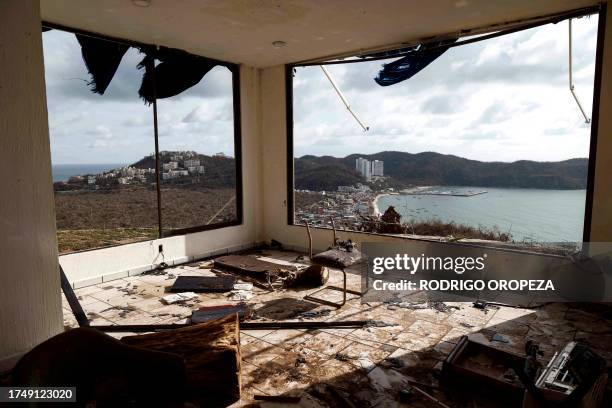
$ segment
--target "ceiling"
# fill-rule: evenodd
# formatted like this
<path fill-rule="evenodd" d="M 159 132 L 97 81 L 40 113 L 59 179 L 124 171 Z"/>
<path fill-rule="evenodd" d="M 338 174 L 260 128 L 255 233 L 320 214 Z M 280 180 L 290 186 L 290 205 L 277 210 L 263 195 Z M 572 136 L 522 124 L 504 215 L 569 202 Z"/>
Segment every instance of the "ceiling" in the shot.
<path fill-rule="evenodd" d="M 600 3 L 596 0 L 378 0 L 152 0 L 147 8 L 136 6 L 132 0 L 41 0 L 41 13 L 44 21 L 120 38 L 183 49 L 201 55 L 231 62 L 263 67 L 349 53 L 354 53 L 412 40 L 505 22 L 546 15 Z M 278 48 L 271 45 L 275 41 L 285 41 L 287 46 Z"/>

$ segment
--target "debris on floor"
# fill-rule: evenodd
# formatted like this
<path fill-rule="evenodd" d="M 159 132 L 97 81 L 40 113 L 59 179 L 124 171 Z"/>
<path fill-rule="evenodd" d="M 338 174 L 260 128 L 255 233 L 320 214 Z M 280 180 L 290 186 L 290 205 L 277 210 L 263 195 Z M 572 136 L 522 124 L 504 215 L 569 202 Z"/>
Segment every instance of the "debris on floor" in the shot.
<path fill-rule="evenodd" d="M 193 311 L 190 319 L 191 323 L 197 324 L 221 318 L 229 315 L 238 314 L 240 321 L 250 318 L 252 314 L 252 309 L 247 304 L 241 303 L 242 304 L 234 305 L 230 304 L 213 306 L 208 306 L 202 307 L 197 310 Z"/>
<path fill-rule="evenodd" d="M 182 356 L 185 366 L 185 381 L 184 398 L 196 406 L 206 407 L 211 406 L 225 406 L 239 400 L 241 395 L 240 334 L 238 318 L 234 315 L 188 327 L 154 333 L 122 337 L 121 342 L 127 345 L 141 349 L 158 351 Z M 166 378 L 165 374 L 160 374 L 161 378 Z"/>
<path fill-rule="evenodd" d="M 168 305 L 199 298 L 197 294 L 193 292 L 183 292 L 181 293 L 176 293 L 164 296 L 161 298 L 162 302 Z"/>
<path fill-rule="evenodd" d="M 602 310 L 594 312 L 572 304 L 546 304 L 530 309 L 499 306 L 482 301 L 476 307 L 471 301 L 438 301 L 415 293 L 386 302 L 364 302 L 356 296 L 347 296 L 346 304 L 340 308 L 324 306 L 304 298 L 313 290 L 296 285 L 289 285 L 290 279 L 306 269 L 309 259 L 295 252 L 267 249 L 265 254 L 254 251 L 248 252 L 249 261 L 267 262 L 288 273 L 257 279 L 248 274 L 217 268 L 213 260 L 191 266 L 169 267 L 163 273 L 138 275 L 74 290 L 93 325 L 124 328 L 123 333 L 108 331 L 119 338 L 124 333 L 176 330 L 176 324 L 195 324 L 230 315 L 240 317 L 240 325 L 242 399 L 233 408 L 259 403 L 262 407 L 283 406 L 277 402 L 256 400 L 253 395 L 266 395 L 272 398 L 301 397 L 300 403 L 284 403 L 304 407 L 386 407 L 409 406 L 417 408 L 434 407 L 519 407 L 532 396 L 523 394 L 525 387 L 514 368 L 516 362 L 525 366 L 525 370 L 539 374 L 571 340 L 584 343 L 607 361 L 612 362 L 612 321 L 604 319 Z M 165 305 L 160 302 L 173 282 L 167 278 L 194 275 L 221 278 L 229 273 L 236 281 L 226 293 L 209 292 L 187 300 Z M 347 289 L 358 290 L 361 283 L 360 266 L 347 267 Z M 343 277 L 337 269 L 329 268 L 329 286 L 341 286 Z M 606 387 L 606 379 L 598 378 L 587 394 L 594 395 Z M 326 291 L 326 297 L 335 302 L 341 300 L 342 292 Z M 77 325 L 73 316 L 64 314 L 65 326 Z M 523 346 L 531 341 L 540 345 L 527 352 Z M 526 367 L 535 349 L 533 370 Z M 416 390 L 415 386 L 440 402 L 434 400 Z M 64 310 L 71 310 L 64 299 Z M 534 381 L 541 377 L 530 373 Z M 249 297 L 248 304 L 240 300 Z"/>
<path fill-rule="evenodd" d="M 251 283 L 235 283 L 233 286 L 233 290 L 238 290 L 251 291 L 253 288 L 253 284 Z"/>
<path fill-rule="evenodd" d="M 249 290 L 232 290 L 230 293 L 230 300 L 235 301 L 243 301 L 250 300 L 253 296 L 253 292 Z"/>
<path fill-rule="evenodd" d="M 304 319 L 315 319 L 323 317 L 329 316 L 332 311 L 331 309 L 323 309 L 319 310 L 316 310 L 303 312 L 296 316 L 299 318 Z"/>
<path fill-rule="evenodd" d="M 261 260 L 252 256 L 240 255 L 228 255 L 214 259 L 214 265 L 215 269 L 235 273 L 242 276 L 257 280 L 261 283 L 271 286 L 280 284 L 281 286 L 286 279 L 294 274 L 298 269 L 296 266 L 284 265 Z"/>
<path fill-rule="evenodd" d="M 202 293 L 225 292 L 231 291 L 236 281 L 236 280 L 233 276 L 218 276 L 214 277 L 210 276 L 178 276 L 170 289 L 170 292 L 197 292 Z"/>

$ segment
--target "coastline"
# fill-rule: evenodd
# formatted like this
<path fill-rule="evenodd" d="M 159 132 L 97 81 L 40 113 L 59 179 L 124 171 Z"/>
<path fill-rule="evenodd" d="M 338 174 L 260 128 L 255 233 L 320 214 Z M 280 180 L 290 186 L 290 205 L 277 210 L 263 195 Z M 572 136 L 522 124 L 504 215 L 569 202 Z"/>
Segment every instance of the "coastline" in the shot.
<path fill-rule="evenodd" d="M 378 206 L 378 199 L 384 196 L 389 196 L 392 194 L 386 193 L 381 193 L 376 195 L 374 199 L 372 200 L 371 205 L 372 215 L 376 216 L 380 216 L 382 215 Z"/>

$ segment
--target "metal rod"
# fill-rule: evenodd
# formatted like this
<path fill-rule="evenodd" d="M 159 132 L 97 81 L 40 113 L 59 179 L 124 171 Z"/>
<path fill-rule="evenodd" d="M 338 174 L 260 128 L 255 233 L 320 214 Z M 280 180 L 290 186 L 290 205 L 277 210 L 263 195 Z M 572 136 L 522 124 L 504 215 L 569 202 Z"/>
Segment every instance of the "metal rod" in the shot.
<path fill-rule="evenodd" d="M 161 182 L 160 176 L 161 168 L 159 148 L 157 102 L 156 92 L 155 71 L 155 62 L 152 57 L 147 65 L 146 69 L 151 71 L 153 82 L 153 117 L 154 133 L 155 155 L 156 173 L 155 171 L 156 179 L 157 212 L 158 218 L 158 238 L 163 238 L 162 219 Z"/>
<path fill-rule="evenodd" d="M 61 280 L 61 287 L 64 294 L 67 300 L 72 312 L 78 323 L 80 327 L 85 327 L 89 326 L 89 321 L 70 283 L 67 278 L 63 269 L 61 265 L 59 265 L 60 276 Z"/>
<path fill-rule="evenodd" d="M 305 221 L 305 223 L 309 240 L 309 258 L 312 262 L 313 252 L 312 241 L 312 237 L 309 224 L 308 221 Z"/>
<path fill-rule="evenodd" d="M 484 28 L 489 29 L 489 33 L 444 46 L 450 48 L 482 41 L 521 31 L 553 23 L 557 23 L 566 19 L 576 17 L 576 18 L 597 13 L 601 10 L 601 5 L 594 6 L 548 16 L 539 17 L 527 21 L 521 20 L 517 22 L 512 22 L 509 24 L 520 24 L 507 28 L 501 28 L 497 31 L 491 32 L 495 27 L 501 26 L 498 24 Z M 293 64 L 293 67 L 300 67 L 322 65 L 331 65 L 364 62 L 404 57 L 414 51 L 408 51 L 404 53 L 399 53 L 395 56 L 389 56 L 367 57 L 364 52 L 357 54 L 345 54 L 325 57 L 325 59 L 307 60 Z M 374 49 L 367 52 L 373 54 L 411 47 L 441 41 L 439 40 L 454 38 L 458 36 L 464 37 L 488 32 L 481 29 L 472 29 L 448 34 L 420 40 L 413 42 L 404 42 L 389 46 L 383 49 Z M 342 60 L 339 58 L 349 58 L 363 56 L 362 58 L 347 60 Z M 426 49 L 432 50 L 443 46 L 433 46 Z M 508 27 L 508 23 L 503 26 Z"/>
<path fill-rule="evenodd" d="M 586 113 L 581 104 L 575 92 L 575 87 L 573 81 L 573 61 L 572 38 L 572 18 L 568 19 L 569 35 L 569 87 L 570 91 L 578 106 L 581 112 L 585 119 L 585 123 L 590 124 L 591 120 Z"/>
<path fill-rule="evenodd" d="M 340 90 L 328 71 L 322 64 L 320 67 L 327 78 L 338 95 L 347 109 L 362 128 L 365 132 L 369 130 L 369 127 L 365 126 L 354 111 L 351 108 L 349 103 Z"/>
<path fill-rule="evenodd" d="M 260 322 L 240 322 L 240 329 L 245 330 L 260 330 L 283 329 L 307 329 L 330 328 L 346 329 L 361 328 L 367 325 L 370 322 L 366 320 L 356 320 L 354 321 L 282 321 Z M 139 333 L 178 329 L 192 326 L 193 324 L 187 323 L 182 324 L 160 324 L 138 325 L 102 325 L 90 326 L 104 332 L 128 332 Z"/>
<path fill-rule="evenodd" d="M 333 245 L 331 246 L 336 246 L 337 244 L 337 236 L 336 231 L 335 222 L 333 217 L 329 217 L 331 218 L 331 222 L 333 230 Z"/>

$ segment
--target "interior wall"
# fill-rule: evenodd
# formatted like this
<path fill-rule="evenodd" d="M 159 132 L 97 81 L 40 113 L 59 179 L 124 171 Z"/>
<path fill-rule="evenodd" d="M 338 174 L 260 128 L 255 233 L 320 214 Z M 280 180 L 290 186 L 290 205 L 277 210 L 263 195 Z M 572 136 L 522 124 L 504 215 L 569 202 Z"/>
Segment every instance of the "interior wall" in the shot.
<path fill-rule="evenodd" d="M 598 125 L 597 154 L 594 182 L 591 234 L 590 241 L 595 242 L 612 242 L 612 184 L 609 179 L 612 174 L 612 115 L 609 114 L 612 110 L 612 5 L 608 5 L 607 9 L 605 33 L 603 48 L 602 71 Z"/>
<path fill-rule="evenodd" d="M 259 138 L 260 133 L 259 110 L 260 105 L 259 82 L 259 70 L 241 65 L 240 72 L 242 157 L 243 199 L 243 221 L 241 225 L 184 235 L 64 255 L 60 257 L 60 262 L 70 282 L 77 288 L 136 274 L 155 268 L 162 260 L 170 265 L 250 247 L 261 241 L 262 230 L 261 197 L 260 145 Z M 157 247 L 163 243 L 164 257 L 160 255 Z"/>
<path fill-rule="evenodd" d="M 0 190 L 4 196 L 0 201 L 0 222 L 2 229 L 0 240 L 0 258 L 3 264 L 0 270 L 0 360 L 6 360 L 23 352 L 62 330 L 61 306 L 51 169 L 51 162 L 47 116 L 39 6 L 39 0 L 1 0 L 0 5 L 0 155 Z"/>

